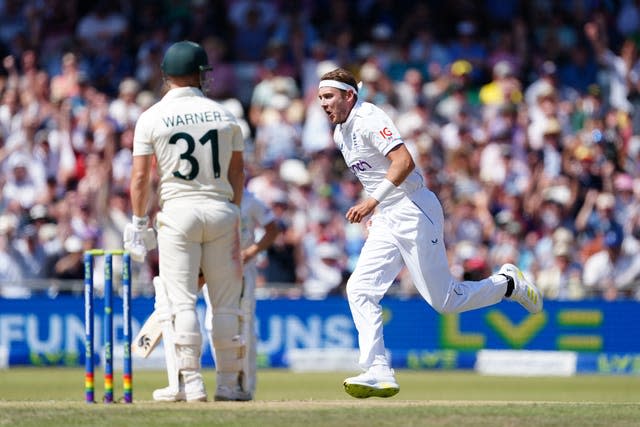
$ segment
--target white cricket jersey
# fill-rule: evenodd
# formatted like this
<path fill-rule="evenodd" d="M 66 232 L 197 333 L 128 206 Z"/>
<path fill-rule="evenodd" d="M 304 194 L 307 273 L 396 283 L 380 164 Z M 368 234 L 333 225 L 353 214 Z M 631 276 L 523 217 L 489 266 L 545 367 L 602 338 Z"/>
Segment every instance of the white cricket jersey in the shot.
<path fill-rule="evenodd" d="M 366 191 L 369 196 L 385 178 L 391 162 L 386 156 L 393 148 L 403 143 L 402 137 L 390 118 L 384 111 L 371 103 L 358 101 L 351 111 L 347 119 L 344 123 L 337 125 L 334 131 L 334 139 L 344 158 L 347 165 L 358 178 Z M 383 209 L 399 201 L 405 196 L 424 186 L 422 176 L 415 170 L 408 175 L 406 179 L 381 202 L 379 207 Z"/>
<path fill-rule="evenodd" d="M 240 232 L 241 248 L 245 249 L 255 242 L 255 230 L 259 227 L 263 227 L 272 222 L 275 218 L 272 212 L 265 204 L 255 197 L 251 191 L 244 190 L 241 205 L 241 227 Z"/>
<path fill-rule="evenodd" d="M 228 168 L 233 151 L 242 151 L 244 147 L 241 129 L 233 115 L 220 104 L 206 97 L 199 89 L 192 87 L 171 89 L 160 101 L 141 114 L 136 124 L 134 135 L 133 156 L 155 154 L 160 174 L 160 203 L 175 198 L 182 198 L 231 200 L 233 196 L 233 189 L 228 180 Z"/>

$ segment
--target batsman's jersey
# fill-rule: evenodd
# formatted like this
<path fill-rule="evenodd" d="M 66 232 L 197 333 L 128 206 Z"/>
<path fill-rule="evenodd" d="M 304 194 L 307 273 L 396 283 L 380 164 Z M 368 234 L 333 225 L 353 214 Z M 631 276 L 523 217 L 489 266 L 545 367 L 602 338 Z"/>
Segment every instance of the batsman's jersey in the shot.
<path fill-rule="evenodd" d="M 212 198 L 222 200 L 230 200 L 233 196 L 233 190 L 227 176 L 229 164 L 233 151 L 242 151 L 244 147 L 241 129 L 233 115 L 220 104 L 206 97 L 199 89 L 191 87 L 171 89 L 160 101 L 141 114 L 135 128 L 134 137 L 133 156 L 155 154 L 160 174 L 160 204 L 175 198 L 192 199 Z"/>
<path fill-rule="evenodd" d="M 347 119 L 344 123 L 337 125 L 334 131 L 334 139 L 344 158 L 347 165 L 358 178 L 369 196 L 385 177 L 391 162 L 386 156 L 393 148 L 403 143 L 399 132 L 388 115 L 378 107 L 368 102 L 358 102 L 351 111 Z M 383 210 L 401 200 L 404 196 L 424 187 L 423 179 L 415 169 L 399 186 L 380 203 L 379 208 Z"/>

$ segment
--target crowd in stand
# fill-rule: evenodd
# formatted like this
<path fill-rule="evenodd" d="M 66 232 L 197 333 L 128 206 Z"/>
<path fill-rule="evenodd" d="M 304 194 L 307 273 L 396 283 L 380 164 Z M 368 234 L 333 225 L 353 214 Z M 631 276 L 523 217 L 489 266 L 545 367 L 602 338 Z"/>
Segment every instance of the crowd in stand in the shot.
<path fill-rule="evenodd" d="M 128 188 L 133 132 L 137 116 L 164 94 L 159 64 L 166 46 L 184 38 L 200 42 L 208 52 L 214 75 L 208 95 L 224 103 L 239 119 L 246 137 L 247 187 L 272 208 L 282 230 L 274 246 L 260 257 L 260 293 L 267 298 L 274 293 L 319 298 L 341 293 L 366 235 L 366 224 L 349 224 L 343 216 L 363 190 L 332 144 L 332 129 L 317 100 L 317 82 L 321 73 L 339 66 L 352 70 L 362 82 L 359 98 L 379 105 L 393 117 L 428 185 L 444 203 L 450 266 L 459 278 L 484 278 L 505 262 L 515 263 L 538 284 L 546 299 L 577 300 L 588 298 L 640 300 L 640 1 L 611 2 L 573 1 L 568 2 L 510 1 L 310 0 L 295 2 L 256 0 L 145 0 L 82 2 L 75 0 L 0 0 L 0 262 L 0 295 L 11 298 L 31 295 L 34 282 L 83 279 L 83 249 L 122 247 L 122 230 L 131 217 Z M 137 294 L 150 294 L 157 264 L 152 252 L 144 265 L 135 265 L 134 287 Z M 394 292 L 407 298 L 414 292 L 407 275 L 400 273 Z"/>

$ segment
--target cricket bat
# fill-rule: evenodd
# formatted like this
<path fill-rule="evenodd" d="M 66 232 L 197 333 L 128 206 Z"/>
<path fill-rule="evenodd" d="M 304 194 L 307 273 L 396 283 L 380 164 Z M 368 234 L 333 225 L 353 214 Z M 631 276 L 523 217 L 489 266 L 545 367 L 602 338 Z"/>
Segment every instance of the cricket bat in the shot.
<path fill-rule="evenodd" d="M 152 314 L 147 319 L 141 328 L 132 345 L 131 351 L 135 355 L 143 358 L 147 358 L 155 348 L 162 338 L 162 329 L 158 313 L 155 309 Z"/>

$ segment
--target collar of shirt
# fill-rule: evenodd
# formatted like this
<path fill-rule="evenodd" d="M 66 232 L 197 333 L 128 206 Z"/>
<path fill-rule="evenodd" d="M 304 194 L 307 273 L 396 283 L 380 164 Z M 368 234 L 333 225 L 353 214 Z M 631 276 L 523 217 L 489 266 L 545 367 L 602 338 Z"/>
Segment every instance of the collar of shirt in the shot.
<path fill-rule="evenodd" d="M 354 105 L 351 110 L 347 118 L 343 123 L 339 124 L 340 130 L 344 126 L 348 126 L 354 119 L 363 103 L 360 99 Z"/>
<path fill-rule="evenodd" d="M 177 88 L 174 88 L 168 91 L 162 99 L 171 99 L 185 97 L 199 96 L 203 97 L 204 95 L 202 91 L 198 88 L 194 87 L 181 87 Z"/>

